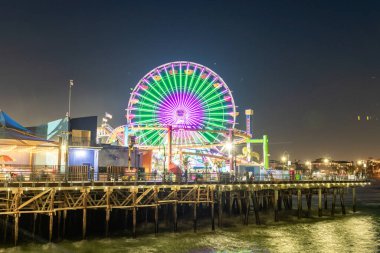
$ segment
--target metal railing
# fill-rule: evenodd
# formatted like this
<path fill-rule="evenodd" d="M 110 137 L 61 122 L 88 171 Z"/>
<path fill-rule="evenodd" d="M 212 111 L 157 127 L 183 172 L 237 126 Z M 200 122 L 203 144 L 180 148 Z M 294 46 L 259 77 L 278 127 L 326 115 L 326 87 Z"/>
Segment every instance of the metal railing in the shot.
<path fill-rule="evenodd" d="M 67 173 L 56 170 L 46 171 L 45 168 L 38 170 L 15 170 L 4 172 L 0 172 L 0 182 L 124 182 L 147 183 L 233 183 L 239 183 L 244 182 L 248 183 L 261 182 L 285 182 L 312 181 L 360 181 L 368 179 L 363 176 L 359 177 L 355 176 L 339 175 L 320 177 L 317 178 L 303 177 L 298 178 L 287 175 L 273 177 L 269 175 L 261 176 L 253 176 L 249 177 L 245 176 L 240 176 L 236 177 L 229 173 L 206 172 L 200 173 L 183 173 L 179 174 L 171 173 L 148 173 L 131 171 L 129 172 L 96 172 L 92 170 L 80 173 Z"/>

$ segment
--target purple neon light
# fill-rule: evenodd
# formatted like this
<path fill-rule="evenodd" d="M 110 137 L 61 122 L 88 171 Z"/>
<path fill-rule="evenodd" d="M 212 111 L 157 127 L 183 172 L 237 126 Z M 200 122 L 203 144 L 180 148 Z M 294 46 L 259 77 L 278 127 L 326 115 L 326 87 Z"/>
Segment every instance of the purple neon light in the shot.
<path fill-rule="evenodd" d="M 158 121 L 163 125 L 168 125 L 175 126 L 183 128 L 200 128 L 203 126 L 205 118 L 205 111 L 200 100 L 194 95 L 189 93 L 183 92 L 178 92 L 176 93 L 172 93 L 165 97 L 159 106 L 157 113 L 158 117 Z"/>

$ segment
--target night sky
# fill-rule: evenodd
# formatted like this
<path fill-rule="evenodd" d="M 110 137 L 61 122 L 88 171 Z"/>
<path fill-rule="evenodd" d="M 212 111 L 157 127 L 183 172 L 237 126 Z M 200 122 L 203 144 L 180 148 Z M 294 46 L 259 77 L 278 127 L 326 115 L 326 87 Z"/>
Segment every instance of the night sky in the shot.
<path fill-rule="evenodd" d="M 26 126 L 36 125 L 65 116 L 68 105 L 68 79 L 75 79 L 72 101 L 72 117 L 97 115 L 101 117 L 107 111 L 115 116 L 110 123 L 115 126 L 126 123 L 124 115 L 128 102 L 130 90 L 147 72 L 161 64 L 179 60 L 196 62 L 211 68 L 223 78 L 233 92 L 235 101 L 241 114 L 238 127 L 244 129 L 244 109 L 251 108 L 255 110 L 253 129 L 257 137 L 265 133 L 269 135 L 271 159 L 278 159 L 285 150 L 290 154 L 290 158 L 309 159 L 327 156 L 333 159 L 362 159 L 371 156 L 380 157 L 380 1 L 236 1 L 78 1 L 8 1 L 0 0 L 0 108 Z M 356 120 L 360 114 L 362 121 Z"/>

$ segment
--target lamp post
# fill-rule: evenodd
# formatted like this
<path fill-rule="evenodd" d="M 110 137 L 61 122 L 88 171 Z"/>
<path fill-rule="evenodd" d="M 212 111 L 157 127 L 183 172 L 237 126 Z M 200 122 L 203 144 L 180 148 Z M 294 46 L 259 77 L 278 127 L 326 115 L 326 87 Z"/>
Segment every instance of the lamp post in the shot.
<path fill-rule="evenodd" d="M 367 171 L 366 173 L 367 163 L 363 160 L 358 160 L 357 163 L 358 166 L 362 167 L 361 170 L 362 177 L 365 176 L 366 178 Z"/>
<path fill-rule="evenodd" d="M 309 169 L 310 177 L 310 179 L 312 175 L 311 162 L 310 161 L 306 161 L 305 164 Z"/>
<path fill-rule="evenodd" d="M 230 141 L 226 143 L 224 147 L 228 152 L 228 154 L 230 162 L 230 175 L 232 172 L 233 169 L 234 171 L 235 177 L 236 175 L 236 168 L 234 168 L 234 157 L 233 153 L 234 147 L 232 142 Z M 235 165 L 236 167 L 236 164 Z"/>
<path fill-rule="evenodd" d="M 290 156 L 289 154 L 286 150 L 282 155 L 281 160 L 283 164 L 283 168 L 285 168 L 285 166 L 288 171 L 289 169 Z"/>
<path fill-rule="evenodd" d="M 71 94 L 72 88 L 74 84 L 73 80 L 69 80 L 69 92 L 68 107 L 68 118 L 70 118 L 71 114 Z"/>

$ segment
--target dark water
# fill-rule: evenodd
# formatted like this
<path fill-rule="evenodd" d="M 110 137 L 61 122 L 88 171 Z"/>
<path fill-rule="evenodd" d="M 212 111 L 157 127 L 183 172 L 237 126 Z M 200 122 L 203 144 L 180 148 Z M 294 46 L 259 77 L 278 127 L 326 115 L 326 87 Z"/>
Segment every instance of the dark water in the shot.
<path fill-rule="evenodd" d="M 209 221 L 202 221 L 206 223 L 194 234 L 191 229 L 191 224 L 179 223 L 179 227 L 185 230 L 178 233 L 165 232 L 155 236 L 151 234 L 141 235 L 136 239 L 120 236 L 109 239 L 95 238 L 83 241 L 66 241 L 50 244 L 27 244 L 12 248 L 0 249 L 0 253 L 33 252 L 39 253 L 48 252 L 106 252 L 110 253 L 123 252 L 131 252 L 135 253 L 142 252 L 203 252 L 311 252 L 380 252 L 380 181 L 374 181 L 370 187 L 358 189 L 358 212 L 353 214 L 350 210 L 345 217 L 337 213 L 334 218 L 328 217 L 329 210 L 323 218 L 318 218 L 316 213 L 313 213 L 313 218 L 297 220 L 295 214 L 282 212 L 281 221 L 277 223 L 272 222 L 273 216 L 271 211 L 261 217 L 267 224 L 259 226 L 255 225 L 242 226 L 239 218 L 226 219 L 224 228 L 211 232 Z M 350 200 L 346 197 L 347 211 L 350 207 Z M 152 227 L 146 229 L 152 231 Z"/>

